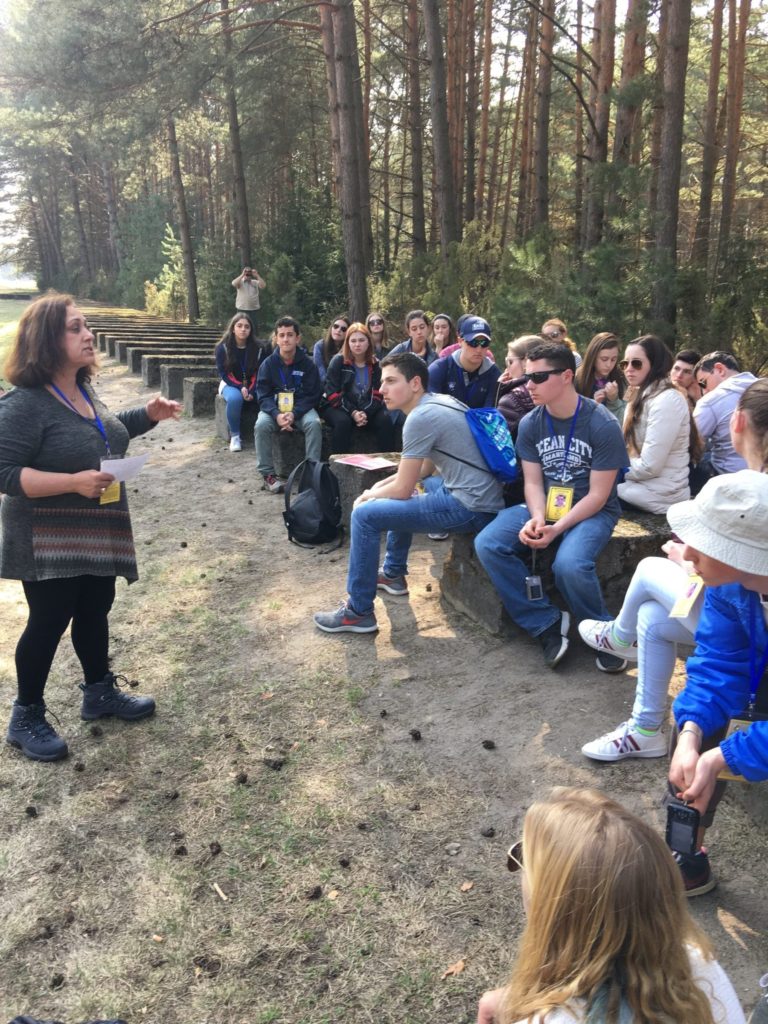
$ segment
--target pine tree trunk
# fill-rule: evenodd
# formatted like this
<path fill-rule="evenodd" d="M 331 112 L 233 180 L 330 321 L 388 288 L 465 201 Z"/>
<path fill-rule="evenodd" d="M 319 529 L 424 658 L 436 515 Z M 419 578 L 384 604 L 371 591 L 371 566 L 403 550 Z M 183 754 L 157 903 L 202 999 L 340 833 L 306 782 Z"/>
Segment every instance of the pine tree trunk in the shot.
<path fill-rule="evenodd" d="M 714 0 L 707 101 L 704 130 L 699 206 L 691 257 L 692 264 L 705 268 L 708 264 L 711 227 L 712 204 L 715 178 L 719 156 L 719 141 L 717 136 L 720 77 L 721 67 L 724 0 Z"/>
<path fill-rule="evenodd" d="M 79 191 L 78 178 L 74 158 L 69 154 L 68 159 L 69 174 L 72 196 L 72 204 L 81 262 L 86 281 L 90 282 L 93 278 L 87 239 L 82 214 Z"/>
<path fill-rule="evenodd" d="M 333 174 L 333 184 L 334 196 L 338 200 L 341 189 L 341 165 L 339 117 L 339 102 L 336 75 L 336 60 L 334 38 L 333 20 L 330 6 L 321 3 L 318 7 L 321 30 L 321 39 L 325 60 L 326 80 L 329 112 Z"/>
<path fill-rule="evenodd" d="M 476 59 L 477 43 L 475 35 L 475 9 L 474 0 L 465 0 L 466 84 L 466 144 L 464 165 L 465 169 L 465 210 L 464 217 L 467 222 L 474 220 L 476 215 L 475 202 L 476 173 L 478 88 Z"/>
<path fill-rule="evenodd" d="M 191 231 L 181 170 L 175 124 L 172 116 L 166 118 L 167 138 L 170 161 L 173 190 L 179 224 L 179 234 L 183 258 L 187 299 L 187 311 L 189 322 L 194 323 L 200 319 L 200 314 Z"/>
<path fill-rule="evenodd" d="M 119 273 L 124 260 L 124 252 L 118 217 L 117 205 L 112 177 L 110 168 L 106 160 L 102 160 L 101 165 L 102 178 L 108 221 L 110 252 L 114 266 Z"/>
<path fill-rule="evenodd" d="M 665 69 L 668 46 L 668 27 L 670 16 L 670 10 L 673 0 L 660 0 L 657 46 L 656 79 L 653 107 L 650 160 L 651 175 L 649 189 L 649 210 L 652 224 L 655 220 L 657 211 L 660 167 L 662 152 L 662 135 L 664 119 L 665 85 Z"/>
<path fill-rule="evenodd" d="M 691 0 L 674 0 L 670 5 L 667 33 L 667 49 L 664 66 L 664 78 L 663 115 L 661 129 L 661 149 L 658 179 L 655 249 L 655 280 L 653 285 L 651 314 L 656 323 L 656 330 L 669 340 L 673 339 L 676 314 L 675 293 L 675 275 L 677 263 L 677 240 L 686 76 L 691 22 Z"/>
<path fill-rule="evenodd" d="M 418 5 L 417 0 L 408 0 L 407 19 L 408 87 L 409 111 L 408 123 L 411 147 L 412 228 L 413 249 L 416 254 L 426 252 L 426 238 L 423 165 L 423 129 L 421 111 L 421 102 Z"/>
<path fill-rule="evenodd" d="M 510 54 L 512 34 L 512 20 L 510 16 L 508 23 L 500 90 L 495 121 L 493 145 L 492 150 L 493 154 L 489 178 L 486 206 L 486 221 L 491 227 L 497 222 L 499 211 L 498 196 L 501 184 L 499 172 L 500 166 L 507 166 L 506 161 L 502 161 L 502 151 L 506 152 L 507 144 L 509 140 L 506 134 L 502 140 L 506 111 L 506 92 L 508 81 Z"/>
<path fill-rule="evenodd" d="M 746 35 L 750 11 L 750 0 L 740 0 L 737 19 L 736 0 L 729 0 L 729 41 L 725 160 L 723 173 L 720 228 L 718 243 L 718 267 L 722 267 L 726 259 L 730 238 L 736 191 L 736 181 L 741 139 L 741 123 L 743 100 Z"/>
<path fill-rule="evenodd" d="M 542 14 L 539 65 L 537 78 L 534 156 L 535 192 L 534 227 L 541 228 L 548 226 L 549 216 L 549 131 L 551 96 L 552 60 L 554 37 L 554 0 L 542 0 Z"/>
<path fill-rule="evenodd" d="M 575 161 L 574 186 L 573 240 L 576 253 L 583 252 L 581 226 L 583 216 L 585 167 L 584 109 L 582 101 L 584 85 L 583 26 L 583 0 L 577 0 L 576 11 L 576 58 L 575 79 L 576 90 L 574 124 L 575 128 L 574 153 Z"/>
<path fill-rule="evenodd" d="M 479 154 L 477 173 L 475 208 L 478 215 L 482 215 L 486 183 L 485 181 L 489 140 L 489 119 L 491 103 L 491 66 L 493 54 L 492 23 L 492 0 L 484 0 L 484 6 L 482 60 L 482 96 L 480 106 L 480 131 Z"/>
<path fill-rule="evenodd" d="M 522 77 L 523 82 L 522 115 L 523 130 L 522 134 L 515 236 L 519 244 L 527 235 L 530 222 L 530 202 L 529 204 L 532 161 L 532 134 L 533 114 L 535 107 L 535 65 L 537 49 L 538 19 L 538 10 L 531 5 L 529 13 Z"/>
<path fill-rule="evenodd" d="M 248 205 L 234 77 L 231 61 L 232 44 L 230 32 L 229 7 L 229 0 L 220 0 L 221 11 L 224 12 L 222 19 L 222 29 L 224 45 L 225 61 L 223 77 L 224 81 L 228 121 L 230 152 L 232 167 L 237 229 L 237 247 L 241 267 L 250 267 L 252 259 L 251 237 Z"/>
<path fill-rule="evenodd" d="M 361 121 L 356 112 L 355 88 L 358 93 L 357 109 L 362 110 L 361 93 L 354 14 L 352 0 L 338 0 L 332 12 L 334 49 L 336 61 L 336 83 L 339 107 L 339 134 L 341 165 L 341 182 L 340 199 L 344 250 L 347 273 L 350 313 L 356 320 L 364 320 L 368 310 L 366 271 L 367 264 L 366 237 L 363 222 L 364 211 L 370 209 L 367 195 L 364 202 L 360 192 L 361 176 L 359 158 L 365 153 L 365 142 L 359 135 Z"/>
<path fill-rule="evenodd" d="M 456 202 L 451 157 L 447 108 L 445 66 L 438 4 L 437 0 L 423 0 L 423 8 L 427 46 L 430 62 L 430 84 L 432 129 L 434 153 L 434 192 L 437 208 L 440 241 L 443 257 L 447 258 L 449 244 L 459 239 L 456 218 Z"/>

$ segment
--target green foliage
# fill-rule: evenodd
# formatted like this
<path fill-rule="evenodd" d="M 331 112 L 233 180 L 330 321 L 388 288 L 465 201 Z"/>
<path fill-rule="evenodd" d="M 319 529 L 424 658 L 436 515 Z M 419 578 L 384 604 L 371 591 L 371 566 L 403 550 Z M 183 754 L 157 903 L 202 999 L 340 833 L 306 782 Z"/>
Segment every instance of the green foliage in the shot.
<path fill-rule="evenodd" d="M 168 204 L 161 196 L 154 196 L 135 200 L 128 203 L 121 225 L 125 254 L 124 262 L 117 280 L 120 301 L 130 307 L 138 308 L 144 304 L 144 283 L 157 277 L 162 272 L 164 251 L 162 240 L 168 219 Z"/>
<path fill-rule="evenodd" d="M 157 278 L 153 282 L 145 281 L 145 295 L 146 311 L 153 315 L 172 317 L 176 319 L 186 319 L 187 311 L 183 257 L 181 245 L 175 236 L 171 224 L 166 224 L 164 237 L 162 243 L 162 253 L 166 260 Z"/>

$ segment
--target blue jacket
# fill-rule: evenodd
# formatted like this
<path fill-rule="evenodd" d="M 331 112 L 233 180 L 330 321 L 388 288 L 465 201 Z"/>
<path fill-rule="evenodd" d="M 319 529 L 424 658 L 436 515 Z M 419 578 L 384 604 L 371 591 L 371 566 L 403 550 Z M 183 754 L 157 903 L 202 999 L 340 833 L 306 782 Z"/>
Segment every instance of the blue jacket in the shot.
<path fill-rule="evenodd" d="M 413 341 L 409 338 L 398 344 L 391 349 L 389 354 L 397 354 L 405 352 L 411 352 L 413 347 Z M 438 358 L 438 354 L 432 345 L 428 342 L 425 356 L 422 357 L 429 367 Z"/>
<path fill-rule="evenodd" d="M 257 394 L 260 410 L 267 413 L 276 419 L 279 412 L 275 396 L 281 391 L 294 391 L 294 405 L 293 412 L 296 420 L 319 405 L 322 393 L 322 388 L 316 366 L 310 357 L 303 348 L 297 348 L 292 365 L 286 366 L 281 360 L 279 350 L 275 349 L 263 362 L 259 370 L 257 384 Z"/>
<path fill-rule="evenodd" d="M 768 631 L 758 597 L 737 583 L 707 589 L 701 616 L 696 633 L 696 647 L 693 656 L 687 660 L 687 684 L 673 704 L 673 713 L 680 728 L 686 720 L 696 723 L 707 737 L 727 725 L 729 719 L 747 709 L 750 690 L 750 605 L 754 600 L 756 611 L 756 661 L 758 665 L 768 644 Z M 768 721 L 754 722 L 746 731 L 738 732 L 720 743 L 720 749 L 731 771 L 753 782 L 768 779 Z"/>
<path fill-rule="evenodd" d="M 438 359 L 429 366 L 429 392 L 448 395 L 463 402 L 471 408 L 486 408 L 494 406 L 496 383 L 500 375 L 500 369 L 486 356 L 476 376 L 467 384 L 467 376 L 459 362 L 459 350 L 449 355 Z"/>

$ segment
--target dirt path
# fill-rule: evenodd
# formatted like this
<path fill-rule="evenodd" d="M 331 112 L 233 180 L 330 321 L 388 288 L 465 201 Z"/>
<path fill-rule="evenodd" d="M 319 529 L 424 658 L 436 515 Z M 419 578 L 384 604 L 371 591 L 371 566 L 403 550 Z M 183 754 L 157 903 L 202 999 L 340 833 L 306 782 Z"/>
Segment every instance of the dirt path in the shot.
<path fill-rule="evenodd" d="M 131 453 L 153 453 L 131 499 L 141 578 L 131 589 L 121 584 L 112 620 L 115 664 L 158 698 L 157 719 L 131 729 L 107 723 L 96 737 L 77 717 L 77 672 L 69 644 L 62 644 L 47 696 L 72 746 L 64 765 L 35 766 L 6 751 L 0 759 L 0 914 L 0 1012 L 75 1020 L 114 1015 L 133 1021 L 319 1024 L 346 1021 L 455 1023 L 472 1021 L 477 994 L 503 978 L 519 928 L 521 907 L 517 883 L 504 869 L 504 851 L 518 835 L 526 806 L 552 784 L 595 785 L 662 826 L 657 804 L 664 782 L 664 761 L 599 766 L 581 757 L 580 744 L 627 717 L 635 675 L 601 676 L 586 651 L 575 649 L 557 674 L 544 670 L 537 646 L 492 638 L 441 605 L 437 583 L 447 546 L 425 540 L 414 547 L 410 601 L 380 601 L 378 636 L 331 637 L 315 631 L 310 615 L 343 597 L 347 547 L 327 556 L 287 544 L 280 499 L 260 491 L 252 451 L 234 455 L 212 436 L 212 421 L 182 420 L 132 442 Z M 758 977 L 768 968 L 765 930 L 768 878 L 765 837 L 727 797 L 710 840 L 720 886 L 692 904 L 746 1005 L 754 1001 Z M 18 584 L 0 581 L 0 668 L 7 700 L 13 693 L 13 651 L 25 614 Z M 138 404 L 147 393 L 125 369 L 106 359 L 96 387 L 112 409 Z M 465 970 L 442 980 L 446 967 L 463 959 Z"/>

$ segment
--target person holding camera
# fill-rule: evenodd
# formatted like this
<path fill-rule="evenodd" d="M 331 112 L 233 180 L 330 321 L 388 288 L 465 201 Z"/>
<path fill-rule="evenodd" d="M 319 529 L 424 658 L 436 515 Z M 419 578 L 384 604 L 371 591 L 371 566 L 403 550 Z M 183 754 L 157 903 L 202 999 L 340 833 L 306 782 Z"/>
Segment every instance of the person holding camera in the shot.
<path fill-rule="evenodd" d="M 673 530 L 684 541 L 683 557 L 691 562 L 707 588 L 696 636 L 696 649 L 686 666 L 687 684 L 672 706 L 676 725 L 672 738 L 668 804 L 675 809 L 681 800 L 699 813 L 698 830 L 691 852 L 676 852 L 688 897 L 707 893 L 716 886 L 706 849 L 701 845 L 706 828 L 710 827 L 727 778 L 756 783 L 768 779 L 768 514 L 768 474 L 745 470 L 711 479 L 695 499 L 672 506 L 666 515 Z"/>
<path fill-rule="evenodd" d="M 246 314 L 251 322 L 253 339 L 257 337 L 258 328 L 257 313 L 260 308 L 260 291 L 266 287 L 266 283 L 257 270 L 249 267 L 244 267 L 239 276 L 232 281 L 232 285 L 236 290 L 236 312 Z"/>

